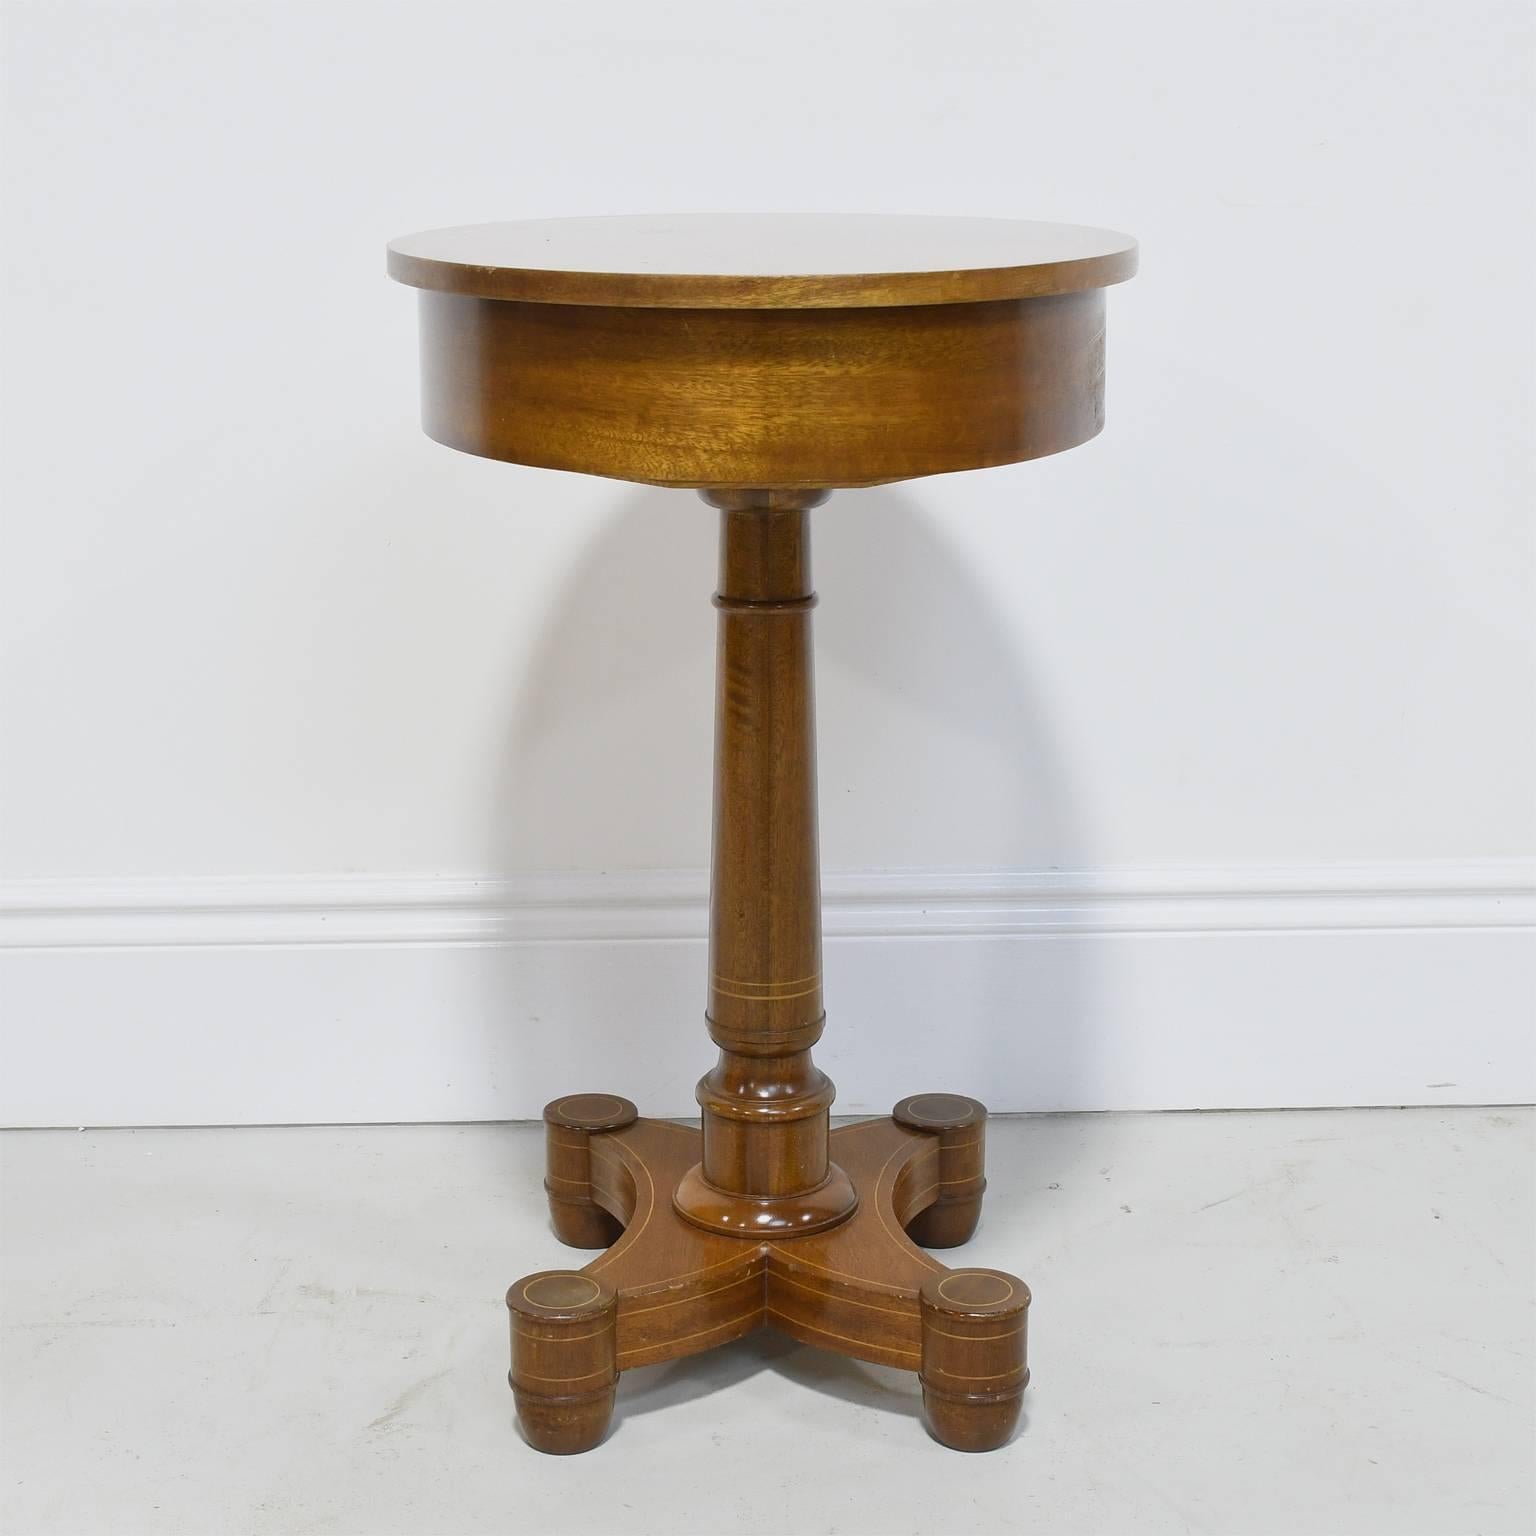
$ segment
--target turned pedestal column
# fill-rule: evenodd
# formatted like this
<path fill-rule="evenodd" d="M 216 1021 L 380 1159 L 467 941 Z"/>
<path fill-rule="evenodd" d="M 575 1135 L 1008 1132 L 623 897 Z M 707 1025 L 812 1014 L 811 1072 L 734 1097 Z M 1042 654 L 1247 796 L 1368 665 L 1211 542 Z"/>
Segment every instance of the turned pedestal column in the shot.
<path fill-rule="evenodd" d="M 546 1452 L 585 1451 L 604 1437 L 622 1370 L 702 1351 L 767 1325 L 809 1343 L 918 1374 L 929 1431 L 959 1450 L 994 1449 L 1013 1433 L 1026 1381 L 1027 1286 L 1001 1270 L 945 1267 L 923 1250 L 962 1245 L 975 1229 L 983 1200 L 985 1108 L 961 1092 L 917 1092 L 885 1118 L 829 1130 L 834 1091 L 811 1054 L 825 1026 L 816 805 L 810 532 L 813 510 L 832 488 L 1006 464 L 1063 450 L 1091 438 L 1102 426 L 1104 289 L 1134 273 L 1135 242 L 1105 230 L 988 220 L 799 216 L 689 217 L 543 221 L 426 232 L 390 245 L 390 274 L 420 290 L 424 426 L 434 439 L 483 457 L 699 490 L 720 520 L 714 817 L 706 1020 L 719 1057 L 698 1083 L 699 1129 L 644 1118 L 613 1092 L 572 1092 L 546 1106 L 547 1190 L 556 1235 L 572 1247 L 603 1250 L 584 1270 L 537 1271 L 510 1288 L 513 1389 L 525 1438 Z"/>
<path fill-rule="evenodd" d="M 824 1028 L 814 726 L 809 508 L 824 499 L 822 492 L 706 492 L 721 510 L 715 780 L 707 1021 L 720 1061 L 697 1085 L 702 1117 L 702 1158 L 674 1193 L 677 1212 L 705 1230 L 787 1236 L 822 1230 L 848 1217 L 858 1200 L 848 1175 L 829 1161 L 828 1141 L 833 1085 L 814 1065 L 811 1050 Z"/>

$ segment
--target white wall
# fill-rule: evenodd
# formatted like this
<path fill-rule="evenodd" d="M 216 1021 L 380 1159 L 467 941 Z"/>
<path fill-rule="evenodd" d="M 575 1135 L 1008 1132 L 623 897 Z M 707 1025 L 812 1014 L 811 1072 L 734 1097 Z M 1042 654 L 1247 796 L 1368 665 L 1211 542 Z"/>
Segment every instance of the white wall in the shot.
<path fill-rule="evenodd" d="M 597 1055 L 648 1108 L 682 1110 L 700 1065 L 697 883 L 655 875 L 707 861 L 713 521 L 693 497 L 477 461 L 431 445 L 416 428 L 414 296 L 382 276 L 390 234 L 483 218 L 718 207 L 950 212 L 1108 223 L 1141 237 L 1142 275 L 1110 295 L 1109 428 L 1095 443 L 1051 461 L 843 495 L 817 516 L 824 863 L 833 889 L 828 1050 L 851 1108 L 929 1083 L 923 1038 L 936 1019 L 995 1108 L 1529 1098 L 1536 781 L 1533 643 L 1531 13 L 1522 0 L 1224 3 L 514 3 L 6 4 L 3 15 L 4 359 L 0 691 L 0 998 L 8 1063 L 0 1117 L 22 1122 L 446 1117 L 532 1113 Z M 880 870 L 904 871 L 861 929 L 862 895 Z M 943 934 L 913 933 L 946 902 Z"/>

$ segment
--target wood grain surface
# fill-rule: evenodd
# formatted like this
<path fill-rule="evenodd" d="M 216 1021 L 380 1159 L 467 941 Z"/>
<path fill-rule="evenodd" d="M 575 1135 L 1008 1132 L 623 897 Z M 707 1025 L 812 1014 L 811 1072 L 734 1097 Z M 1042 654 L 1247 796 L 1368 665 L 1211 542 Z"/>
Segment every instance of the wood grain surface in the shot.
<path fill-rule="evenodd" d="M 1000 465 L 1060 452 L 1092 438 L 1103 427 L 1104 294 L 1091 291 L 1042 298 L 896 308 L 744 310 L 687 310 L 513 302 L 435 293 L 420 295 L 423 426 L 435 441 L 484 457 L 653 484 L 699 488 L 819 488 L 862 485 Z"/>
<path fill-rule="evenodd" d="M 1026 1352 L 1028 1289 L 1018 1278 L 989 1270 L 949 1269 L 918 1247 L 906 1230 L 940 1199 L 944 1186 L 940 1136 L 884 1119 L 832 1130 L 828 1150 L 858 1191 L 857 1207 L 846 1221 L 812 1235 L 757 1239 L 706 1232 L 676 1213 L 670 1194 L 699 1156 L 702 1142 L 696 1128 L 642 1118 L 618 1130 L 591 1132 L 587 1199 L 610 1216 L 623 1235 L 582 1271 L 544 1271 L 517 1283 L 507 1295 L 513 1326 L 513 1386 L 525 1435 L 537 1448 L 558 1453 L 592 1448 L 606 1433 L 619 1371 L 697 1354 L 767 1326 L 813 1346 L 918 1374 L 923 1385 L 925 1420 L 935 1437 L 956 1449 L 983 1450 L 1005 1443 L 1015 1428 L 1028 1375 Z M 553 1291 L 551 1275 L 571 1275 L 568 1292 Z"/>
<path fill-rule="evenodd" d="M 782 213 L 642 215 L 519 221 L 431 230 L 396 238 L 387 248 L 389 275 L 418 288 L 484 298 L 569 304 L 695 308 L 850 308 L 962 303 L 1086 291 L 1126 280 L 1137 270 L 1137 242 L 1114 230 L 1033 221 L 929 216 Z"/>
<path fill-rule="evenodd" d="M 930 1433 L 955 1449 L 991 1450 L 1013 1434 L 1026 1381 L 1027 1286 L 1000 1270 L 947 1269 L 918 1247 L 952 1248 L 974 1232 L 984 1195 L 985 1109 L 967 1096 L 932 1091 L 901 1101 L 891 1119 L 829 1131 L 835 1089 L 811 1058 L 824 1027 L 816 783 L 810 513 L 830 489 L 999 465 L 1058 452 L 1091 438 L 1103 425 L 1105 287 L 1135 271 L 1135 241 L 1103 230 L 972 220 L 731 216 L 559 221 L 426 232 L 391 245 L 389 271 L 420 293 L 423 426 L 434 439 L 470 453 L 524 464 L 700 490 L 720 514 L 713 846 L 706 1021 L 719 1057 L 699 1083 L 700 1129 L 644 1120 L 621 1095 L 576 1092 L 546 1107 L 547 1191 L 555 1232 L 571 1246 L 605 1251 L 583 1271 L 539 1271 L 509 1289 L 513 1390 L 525 1438 L 545 1452 L 583 1452 L 607 1433 L 621 1371 L 694 1353 L 770 1326 L 806 1343 L 919 1374 Z"/>

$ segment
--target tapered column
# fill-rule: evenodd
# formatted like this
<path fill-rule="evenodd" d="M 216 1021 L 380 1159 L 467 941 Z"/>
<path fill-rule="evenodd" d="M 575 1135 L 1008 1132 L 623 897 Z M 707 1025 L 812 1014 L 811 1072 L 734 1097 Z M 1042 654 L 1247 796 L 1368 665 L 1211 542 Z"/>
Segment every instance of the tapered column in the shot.
<path fill-rule="evenodd" d="M 811 612 L 816 600 L 811 580 L 808 512 L 826 493 L 799 491 L 704 492 L 721 513 L 714 809 L 707 1020 L 720 1060 L 697 1087 L 703 1125 L 703 1159 L 676 1191 L 677 1209 L 699 1226 L 747 1235 L 817 1231 L 848 1216 L 857 1202 L 850 1182 L 828 1161 L 829 1112 L 835 1089 L 812 1062 L 811 1051 L 823 1028 L 819 862 L 817 836 Z"/>

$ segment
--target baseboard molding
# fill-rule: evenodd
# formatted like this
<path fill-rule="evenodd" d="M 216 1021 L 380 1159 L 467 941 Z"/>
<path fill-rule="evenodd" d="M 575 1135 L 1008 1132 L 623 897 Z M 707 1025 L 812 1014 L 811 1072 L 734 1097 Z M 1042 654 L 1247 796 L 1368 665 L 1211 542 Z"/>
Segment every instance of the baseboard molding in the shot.
<path fill-rule="evenodd" d="M 15 1125 L 243 1123 L 524 1118 L 571 1085 L 620 1087 L 654 1113 L 685 1114 L 708 1049 L 699 1026 L 706 888 L 702 872 L 644 872 L 502 880 L 379 876 L 0 883 L 0 1123 Z M 1525 1102 L 1536 1095 L 1532 1018 L 1536 986 L 1536 860 L 1398 865 L 962 874 L 913 871 L 829 875 L 824 884 L 830 1029 L 818 1056 L 840 1083 L 839 1111 L 877 1112 L 919 1086 L 950 1086 L 975 1092 L 999 1110 L 1296 1106 L 1330 1104 Z"/>
<path fill-rule="evenodd" d="M 377 876 L 0 881 L 0 948 L 183 948 L 201 946 L 591 942 L 695 938 L 703 935 L 708 883 L 703 871 L 639 871 L 496 878 Z M 823 887 L 825 930 L 830 937 L 1023 935 L 1032 933 L 1255 932 L 1282 930 L 1527 927 L 1536 922 L 1536 860 L 1490 860 L 1439 864 L 1176 868 L 1105 872 L 979 872 L 887 871 L 828 874 Z"/>

